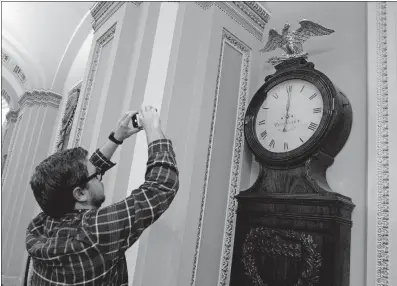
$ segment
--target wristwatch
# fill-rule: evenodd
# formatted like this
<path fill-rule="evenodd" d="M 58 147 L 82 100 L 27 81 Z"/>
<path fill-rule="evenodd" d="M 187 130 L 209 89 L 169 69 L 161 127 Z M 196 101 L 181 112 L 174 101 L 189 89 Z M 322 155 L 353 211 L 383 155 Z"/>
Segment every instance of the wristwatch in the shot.
<path fill-rule="evenodd" d="M 122 141 L 117 140 L 114 136 L 115 132 L 111 132 L 108 138 L 110 140 L 115 143 L 115 144 L 120 145 L 124 142 Z"/>

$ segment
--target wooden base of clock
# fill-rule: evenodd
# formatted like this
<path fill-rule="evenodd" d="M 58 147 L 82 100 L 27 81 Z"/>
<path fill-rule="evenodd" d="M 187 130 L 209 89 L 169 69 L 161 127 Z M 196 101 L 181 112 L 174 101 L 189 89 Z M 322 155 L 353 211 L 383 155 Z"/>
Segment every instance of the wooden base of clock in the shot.
<path fill-rule="evenodd" d="M 354 205 L 350 198 L 331 191 L 325 178 L 325 172 L 328 166 L 332 164 L 333 159 L 323 154 L 317 154 L 304 164 L 293 169 L 283 170 L 274 170 L 262 166 L 259 177 L 254 185 L 249 189 L 240 193 L 237 197 L 238 206 L 230 286 L 349 286 L 351 227 L 352 226 L 351 215 Z"/>

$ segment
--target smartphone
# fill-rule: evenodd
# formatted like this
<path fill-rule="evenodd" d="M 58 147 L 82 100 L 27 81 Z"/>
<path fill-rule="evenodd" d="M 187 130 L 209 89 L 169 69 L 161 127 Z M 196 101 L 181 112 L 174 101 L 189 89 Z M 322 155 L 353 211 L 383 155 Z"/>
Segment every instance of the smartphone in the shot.
<path fill-rule="evenodd" d="M 140 127 L 138 121 L 138 114 L 136 114 L 132 116 L 131 121 L 132 119 L 132 124 L 134 128 L 138 128 Z"/>

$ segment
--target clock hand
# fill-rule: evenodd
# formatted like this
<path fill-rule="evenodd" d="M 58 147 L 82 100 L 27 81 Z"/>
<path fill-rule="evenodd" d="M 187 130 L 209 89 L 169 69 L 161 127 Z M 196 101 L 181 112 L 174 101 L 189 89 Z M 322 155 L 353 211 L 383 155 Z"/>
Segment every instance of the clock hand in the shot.
<path fill-rule="evenodd" d="M 286 112 L 284 125 L 283 132 L 287 132 L 287 121 L 289 117 L 290 102 L 291 100 L 291 94 L 292 93 L 288 92 L 288 88 L 287 87 L 288 99 L 286 107 Z"/>

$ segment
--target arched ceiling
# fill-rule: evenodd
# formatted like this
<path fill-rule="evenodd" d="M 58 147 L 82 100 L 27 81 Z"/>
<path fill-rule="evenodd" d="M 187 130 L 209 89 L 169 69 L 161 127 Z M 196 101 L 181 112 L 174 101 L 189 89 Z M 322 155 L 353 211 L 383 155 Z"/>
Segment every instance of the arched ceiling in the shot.
<path fill-rule="evenodd" d="M 2 2 L 2 52 L 6 52 L 20 67 L 23 71 L 27 79 L 23 89 L 30 89 L 39 88 L 50 89 L 58 68 L 65 52 L 72 37 L 89 10 L 93 6 L 94 2 Z"/>

